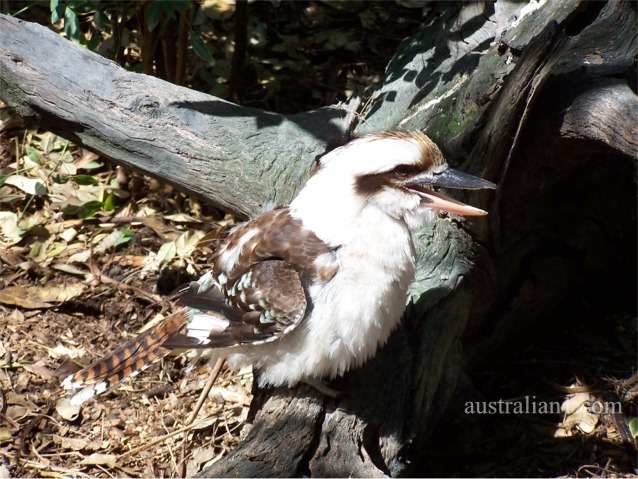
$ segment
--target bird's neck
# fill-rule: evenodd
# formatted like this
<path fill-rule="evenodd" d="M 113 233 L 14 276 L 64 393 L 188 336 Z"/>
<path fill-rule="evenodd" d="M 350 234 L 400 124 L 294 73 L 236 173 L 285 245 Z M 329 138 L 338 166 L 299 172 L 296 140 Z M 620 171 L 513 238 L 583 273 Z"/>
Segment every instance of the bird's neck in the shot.
<path fill-rule="evenodd" d="M 343 248 L 354 251 L 360 251 L 362 255 L 394 257 L 399 256 L 404 257 L 412 254 L 412 241 L 407 224 L 388 215 L 378 207 L 356 192 L 353 185 L 348 183 L 347 179 L 331 178 L 329 186 L 320 178 L 312 177 L 290 205 L 290 212 L 293 217 L 302 221 L 304 227 L 310 230 L 329 246 Z"/>
<path fill-rule="evenodd" d="M 312 177 L 290 205 L 290 211 L 292 216 L 302 221 L 304 227 L 314 232 L 319 238 L 332 247 L 339 247 L 350 241 L 354 233 L 355 224 L 365 205 L 356 195 L 352 185 L 348 184 L 347 180 L 336 178 L 329 182 L 323 178 Z"/>

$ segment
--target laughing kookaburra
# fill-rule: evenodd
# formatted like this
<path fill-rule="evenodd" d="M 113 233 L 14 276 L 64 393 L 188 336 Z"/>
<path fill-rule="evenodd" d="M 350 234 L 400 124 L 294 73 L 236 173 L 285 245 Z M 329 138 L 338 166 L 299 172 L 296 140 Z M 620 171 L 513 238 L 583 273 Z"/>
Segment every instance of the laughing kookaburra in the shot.
<path fill-rule="evenodd" d="M 382 345 L 399 322 L 406 305 L 407 291 L 415 273 L 415 250 L 412 236 L 424 223 L 433 222 L 441 211 L 464 216 L 480 216 L 488 213 L 449 198 L 438 192 L 438 188 L 475 189 L 496 188 L 493 183 L 449 168 L 439 149 L 425 134 L 418 132 L 385 132 L 356 139 L 322 156 L 313 174 L 289 206 L 272 210 L 234 228 L 215 252 L 210 271 L 181 291 L 178 301 L 181 308 L 160 323 L 88 367 L 63 380 L 65 389 L 80 390 L 72 401 L 80 403 L 163 357 L 174 349 L 200 349 L 215 357 L 224 357 L 234 367 L 252 364 L 259 372 L 258 378 L 260 386 L 292 386 L 301 381 L 312 382 L 322 378 L 334 378 L 363 363 Z"/>

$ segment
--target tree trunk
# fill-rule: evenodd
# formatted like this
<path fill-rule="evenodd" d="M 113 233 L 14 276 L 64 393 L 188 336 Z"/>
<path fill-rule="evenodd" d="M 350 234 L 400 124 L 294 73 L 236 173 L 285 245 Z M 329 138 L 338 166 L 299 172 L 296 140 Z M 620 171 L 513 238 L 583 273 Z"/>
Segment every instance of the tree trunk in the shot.
<path fill-rule="evenodd" d="M 75 47 L 39 26 L 0 15 L 0 96 L 22 115 L 126 165 L 160 177 L 236 213 L 251 215 L 267 202 L 288 202 L 303 182 L 314 159 L 332 146 L 346 141 L 350 126 L 360 133 L 390 129 L 423 129 L 439 144 L 450 162 L 500 184 L 496 193 L 470 192 L 468 201 L 490 211 L 489 220 L 467 221 L 445 218 L 419 233 L 417 275 L 404 321 L 376 357 L 334 384 L 344 395 L 335 401 L 304 387 L 256 392 L 251 409 L 251 429 L 236 450 L 201 473 L 206 476 L 395 476 L 405 472 L 408 461 L 425 461 L 423 441 L 449 406 L 464 399 L 465 370 L 494 355 L 505 342 L 519 340 L 565 297 L 568 291 L 597 276 L 619 281 L 632 276 L 635 263 L 635 190 L 633 169 L 638 147 L 638 98 L 635 92 L 636 6 L 628 2 L 568 2 L 448 4 L 443 14 L 406 41 L 388 65 L 385 82 L 358 116 L 352 116 L 356 105 L 334 106 L 311 112 L 286 116 L 242 107 L 148 77 L 126 72 L 101 57 Z"/>

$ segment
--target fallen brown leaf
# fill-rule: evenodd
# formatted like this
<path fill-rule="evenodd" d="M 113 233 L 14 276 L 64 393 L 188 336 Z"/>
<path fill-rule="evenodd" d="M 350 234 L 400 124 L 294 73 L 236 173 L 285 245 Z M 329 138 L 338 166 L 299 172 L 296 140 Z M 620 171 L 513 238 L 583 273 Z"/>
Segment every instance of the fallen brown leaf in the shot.
<path fill-rule="evenodd" d="M 58 414 L 63 418 L 69 421 L 73 421 L 78 417 L 80 410 L 80 406 L 71 403 L 70 398 L 65 397 L 59 399 L 56 404 L 55 408 Z"/>
<path fill-rule="evenodd" d="M 40 377 L 46 381 L 52 380 L 56 378 L 55 374 L 48 368 L 42 363 L 44 363 L 43 359 L 33 364 L 24 364 L 24 369 Z"/>
<path fill-rule="evenodd" d="M 51 303 L 62 303 L 78 296 L 85 290 L 86 286 L 80 283 L 73 283 L 65 286 L 46 286 L 42 287 L 30 286 L 13 286 L 0 290 L 0 303 L 19 306 L 23 308 L 32 309 L 39 309 L 48 308 L 55 305 Z"/>
<path fill-rule="evenodd" d="M 141 222 L 146 226 L 154 231 L 159 238 L 163 241 L 169 241 L 174 240 L 178 237 L 178 233 L 176 229 L 171 226 L 167 225 L 159 216 L 155 215 L 141 218 Z"/>
<path fill-rule="evenodd" d="M 8 427 L 0 427 L 0 444 L 7 442 L 12 440 L 12 435 Z"/>
<path fill-rule="evenodd" d="M 63 437 L 55 435 L 57 436 L 53 436 L 54 442 L 60 444 L 62 448 L 67 449 L 78 451 L 84 449 L 87 445 L 89 441 L 87 438 L 83 437 L 77 438 Z"/>
<path fill-rule="evenodd" d="M 112 467 L 115 467 L 117 460 L 116 456 L 112 454 L 97 453 L 93 453 L 82 460 L 79 464 L 88 465 L 104 465 Z"/>

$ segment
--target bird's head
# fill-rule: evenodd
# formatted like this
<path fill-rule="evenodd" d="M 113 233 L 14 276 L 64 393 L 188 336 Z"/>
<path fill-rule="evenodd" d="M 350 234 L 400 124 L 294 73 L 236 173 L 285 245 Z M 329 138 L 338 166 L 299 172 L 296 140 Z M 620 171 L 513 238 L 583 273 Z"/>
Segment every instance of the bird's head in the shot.
<path fill-rule="evenodd" d="M 484 179 L 455 170 L 448 166 L 440 150 L 423 132 L 383 132 L 356 139 L 345 145 L 332 151 L 321 158 L 314 173 L 292 205 L 307 216 L 319 217 L 323 213 L 341 217 L 346 221 L 356 218 L 363 211 L 372 209 L 406 223 L 412 229 L 416 229 L 424 223 L 435 218 L 437 212 L 442 211 L 464 216 L 479 216 L 488 214 L 483 210 L 459 202 L 439 192 L 439 188 L 452 189 L 494 189 L 496 185 Z"/>

